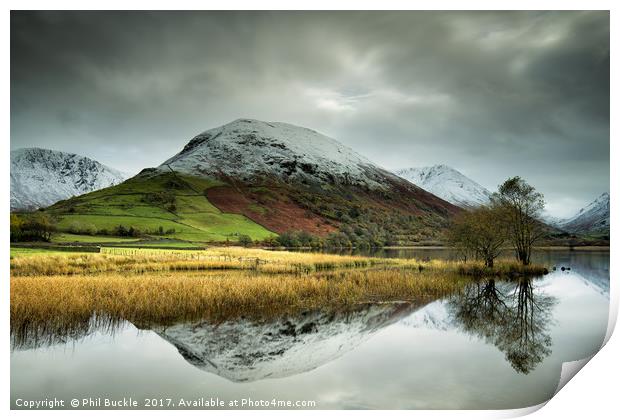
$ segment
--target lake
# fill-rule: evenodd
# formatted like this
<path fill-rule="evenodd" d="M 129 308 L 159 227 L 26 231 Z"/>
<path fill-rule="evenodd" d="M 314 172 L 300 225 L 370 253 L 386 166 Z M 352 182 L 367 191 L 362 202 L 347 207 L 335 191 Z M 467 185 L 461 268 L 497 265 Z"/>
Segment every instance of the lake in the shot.
<path fill-rule="evenodd" d="M 14 343 L 11 353 L 11 408 L 22 408 L 16 401 L 58 398 L 65 401 L 93 399 L 89 408 L 105 408 L 105 398 L 111 404 L 137 404 L 137 408 L 145 408 L 145 400 L 154 408 L 206 408 L 238 401 L 236 408 L 275 408 L 267 403 L 315 408 L 440 409 L 488 409 L 519 408 L 539 404 L 554 395 L 563 362 L 585 358 L 599 349 L 606 333 L 609 304 L 609 251 L 536 251 L 533 260 L 557 268 L 544 277 L 510 282 L 497 279 L 472 282 L 461 293 L 423 305 L 400 302 L 361 305 L 345 312 L 311 311 L 267 322 L 238 319 L 213 324 L 206 321 L 181 323 L 164 327 L 136 325 L 126 322 L 96 329 L 85 336 L 63 340 Z M 378 250 L 381 256 L 450 258 L 448 250 Z"/>

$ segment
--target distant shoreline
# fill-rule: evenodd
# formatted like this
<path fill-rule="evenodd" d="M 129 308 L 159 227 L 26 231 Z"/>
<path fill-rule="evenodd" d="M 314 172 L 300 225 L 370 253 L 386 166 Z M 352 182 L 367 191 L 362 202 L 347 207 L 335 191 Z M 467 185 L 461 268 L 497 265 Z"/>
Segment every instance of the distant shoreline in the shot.
<path fill-rule="evenodd" d="M 555 250 L 553 249 L 562 250 L 610 250 L 610 245 L 593 245 L 573 246 L 573 247 L 566 245 L 551 245 L 547 246 L 536 246 L 532 248 L 538 250 Z M 411 249 L 435 249 L 440 250 L 445 249 L 447 250 L 455 248 L 449 246 L 431 245 L 426 246 L 424 245 L 413 245 L 409 246 L 387 246 L 376 249 L 390 249 L 395 250 L 404 249 L 402 250 Z M 512 248 L 505 248 L 506 250 L 510 250 Z"/>
<path fill-rule="evenodd" d="M 133 242 L 122 243 L 44 243 L 11 243 L 10 247 L 19 248 L 52 249 L 52 250 L 67 251 L 98 252 L 100 247 L 123 248 L 138 248 L 180 250 L 190 250 L 228 247 L 227 245 L 217 244 L 197 244 L 187 243 L 195 246 L 182 247 L 158 246 L 153 243 L 149 244 L 131 243 Z M 548 250 L 599 251 L 610 251 L 610 245 L 585 245 L 579 246 L 555 245 L 533 247 L 533 249 L 541 251 Z M 321 248 L 299 247 L 293 248 L 275 247 L 250 247 L 247 249 L 263 249 L 273 251 L 283 250 L 290 251 L 305 251 L 325 253 L 327 251 L 339 252 L 361 250 L 358 248 Z M 370 250 L 450 250 L 455 248 L 442 245 L 404 245 L 402 246 L 388 246 L 373 248 Z M 229 245 L 229 247 L 240 247 L 237 245 Z M 504 249 L 508 252 L 511 248 L 508 247 Z"/>

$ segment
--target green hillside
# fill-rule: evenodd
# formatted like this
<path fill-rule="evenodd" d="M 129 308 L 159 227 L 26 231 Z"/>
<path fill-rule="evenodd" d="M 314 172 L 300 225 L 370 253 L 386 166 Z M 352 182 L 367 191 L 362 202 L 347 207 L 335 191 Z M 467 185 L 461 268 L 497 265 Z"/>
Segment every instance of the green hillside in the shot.
<path fill-rule="evenodd" d="M 181 175 L 174 173 L 155 174 L 148 170 L 118 185 L 59 202 L 45 210 L 58 220 L 58 231 L 82 235 L 119 236 L 119 225 L 121 232 L 132 228 L 141 234 L 161 238 L 200 242 L 236 240 L 240 234 L 249 235 L 252 239 L 261 240 L 276 234 L 240 214 L 223 213 L 210 203 L 203 192 L 211 187 L 223 184 L 218 181 Z"/>

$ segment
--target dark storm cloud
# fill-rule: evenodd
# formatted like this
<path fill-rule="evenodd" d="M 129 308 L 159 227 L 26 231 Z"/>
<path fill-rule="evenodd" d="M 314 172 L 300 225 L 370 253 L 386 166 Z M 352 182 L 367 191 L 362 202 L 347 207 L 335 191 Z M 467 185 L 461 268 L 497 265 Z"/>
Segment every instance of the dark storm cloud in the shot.
<path fill-rule="evenodd" d="M 122 170 L 135 171 L 158 164 L 178 151 L 194 134 L 241 117 L 287 122 L 310 127 L 340 140 L 387 168 L 447 163 L 492 189 L 508 176 L 520 174 L 545 193 L 551 212 L 567 214 L 609 188 L 609 14 L 605 12 L 85 12 L 11 13 L 11 148 L 39 146 L 85 154 Z"/>

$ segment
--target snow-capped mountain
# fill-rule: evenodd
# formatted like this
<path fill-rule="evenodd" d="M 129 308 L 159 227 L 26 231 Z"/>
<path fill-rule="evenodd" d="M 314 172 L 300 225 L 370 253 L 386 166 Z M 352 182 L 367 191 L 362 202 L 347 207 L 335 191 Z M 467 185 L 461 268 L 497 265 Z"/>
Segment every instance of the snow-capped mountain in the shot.
<path fill-rule="evenodd" d="M 10 169 L 11 185 L 11 210 L 30 210 L 48 206 L 61 200 L 118 184 L 129 176 L 119 171 L 108 167 L 94 160 L 74 154 L 38 148 L 25 148 L 11 151 L 11 165 Z"/>
<path fill-rule="evenodd" d="M 223 213 L 241 215 L 272 232 L 279 234 L 294 230 L 301 230 L 319 236 L 326 236 L 346 227 L 352 238 L 357 241 L 376 240 L 399 243 L 438 239 L 452 216 L 459 213 L 461 209 L 373 163 L 335 140 L 308 129 L 284 123 L 272 123 L 246 119 L 240 119 L 197 135 L 183 147 L 181 151 L 156 168 L 146 168 L 126 182 L 139 189 L 142 183 L 157 183 L 175 195 L 178 187 L 192 189 Z M 80 203 L 80 214 L 92 214 L 98 210 L 89 204 L 90 197 L 86 196 L 75 200 Z M 76 208 L 62 204 L 50 209 L 60 216 Z M 192 180 L 197 178 L 216 182 L 199 191 Z M 242 231 L 230 231 L 238 234 L 247 233 Z"/>
<path fill-rule="evenodd" d="M 312 370 L 340 357 L 358 346 L 380 330 L 408 315 L 416 306 L 409 304 L 387 304 L 383 305 L 367 305 L 352 311 L 331 313 L 324 311 L 310 312 L 267 322 L 258 322 L 247 320 L 232 320 L 217 324 L 207 322 L 183 323 L 165 327 L 150 327 L 153 331 L 175 346 L 183 357 L 194 366 L 235 382 L 250 382 L 268 378 L 281 378 Z"/>
<path fill-rule="evenodd" d="M 251 181 L 264 176 L 271 176 L 288 181 L 300 181 L 306 183 L 334 183 L 344 185 L 356 185 L 376 189 L 385 189 L 385 178 L 396 178 L 393 174 L 379 167 L 364 157 L 333 139 L 312 130 L 285 123 L 260 121 L 248 119 L 239 119 L 222 126 L 208 130 L 194 137 L 179 153 L 162 164 L 158 169 L 165 170 L 171 168 L 177 172 L 200 176 L 207 175 L 219 177 L 225 176 L 244 181 Z"/>
<path fill-rule="evenodd" d="M 550 212 L 545 209 L 543 209 L 540 213 L 539 217 L 542 222 L 544 222 L 550 226 L 558 228 L 560 224 L 566 220 L 566 219 L 552 215 Z"/>
<path fill-rule="evenodd" d="M 208 130 L 196 136 L 177 154 L 158 167 L 144 169 L 133 181 L 167 176 L 170 172 L 221 181 L 221 185 L 208 188 L 204 193 L 208 200 L 222 212 L 241 214 L 272 231 L 278 233 L 294 230 L 302 230 L 319 235 L 326 235 L 337 230 L 343 225 L 354 226 L 364 219 L 366 224 L 381 226 L 391 217 L 395 221 L 389 228 L 395 238 L 420 238 L 424 226 L 433 226 L 432 230 L 425 230 L 426 239 L 439 234 L 451 215 L 458 214 L 459 208 L 377 165 L 336 140 L 309 129 L 285 123 L 240 119 L 222 126 Z"/>
<path fill-rule="evenodd" d="M 558 227 L 569 232 L 574 233 L 599 232 L 609 232 L 610 226 L 610 197 L 608 193 L 603 193 L 595 200 L 582 209 L 575 215 L 558 223 Z"/>
<path fill-rule="evenodd" d="M 467 177 L 458 171 L 446 165 L 435 165 L 429 167 L 409 168 L 396 171 L 396 174 L 418 186 L 447 201 L 455 205 L 462 207 L 474 207 L 489 203 L 491 192 L 484 187 Z"/>

